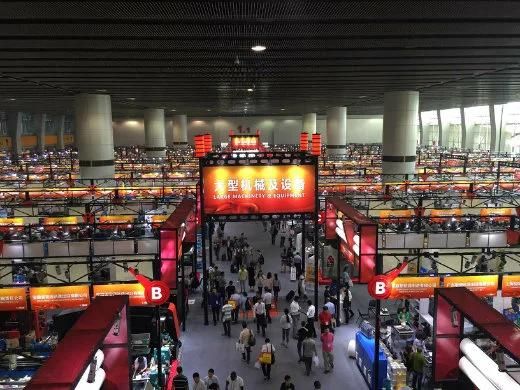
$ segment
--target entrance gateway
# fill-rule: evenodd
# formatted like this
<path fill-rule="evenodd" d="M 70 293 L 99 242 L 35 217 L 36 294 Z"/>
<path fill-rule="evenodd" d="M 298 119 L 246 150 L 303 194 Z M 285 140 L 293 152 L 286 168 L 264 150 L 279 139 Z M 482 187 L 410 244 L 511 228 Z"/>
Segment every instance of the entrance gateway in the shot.
<path fill-rule="evenodd" d="M 278 152 L 262 151 L 258 133 L 254 135 L 233 135 L 231 145 L 221 153 L 206 153 L 199 159 L 200 181 L 200 213 L 203 247 L 207 236 L 206 222 L 221 222 L 298 220 L 302 221 L 302 248 L 305 248 L 306 222 L 311 220 L 314 224 L 314 270 L 318 270 L 318 214 L 319 210 L 318 189 L 318 157 L 305 152 Z M 314 271 L 314 302 L 318 303 L 318 273 Z M 207 255 L 205 250 L 202 250 L 202 263 L 204 275 L 207 275 Z M 203 295 L 206 302 L 208 294 L 207 278 L 203 277 Z M 204 304 L 204 323 L 208 325 L 208 307 Z M 209 248 L 212 248 L 211 235 L 209 235 Z M 210 249 L 209 254 L 211 261 L 212 253 Z"/>

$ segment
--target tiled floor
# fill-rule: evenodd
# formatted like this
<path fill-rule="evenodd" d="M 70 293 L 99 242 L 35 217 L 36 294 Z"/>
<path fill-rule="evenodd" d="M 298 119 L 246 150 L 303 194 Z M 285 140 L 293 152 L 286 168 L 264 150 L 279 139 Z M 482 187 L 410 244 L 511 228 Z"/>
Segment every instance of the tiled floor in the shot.
<path fill-rule="evenodd" d="M 290 374 L 297 390 L 313 389 L 313 380 L 320 380 L 323 389 L 331 390 L 340 389 L 344 390 L 353 389 L 359 390 L 368 388 L 353 360 L 346 356 L 346 346 L 353 337 L 356 330 L 355 321 L 337 328 L 335 335 L 335 367 L 333 373 L 323 374 L 323 368 L 313 368 L 310 378 L 304 375 L 304 367 L 302 363 L 297 363 L 298 358 L 295 341 L 291 340 L 288 348 L 281 346 L 281 330 L 277 319 L 267 327 L 267 337 L 270 337 L 277 351 L 276 362 L 272 367 L 271 382 L 265 382 L 261 370 L 255 368 L 252 362 L 249 366 L 241 360 L 241 355 L 235 351 L 235 343 L 241 328 L 240 324 L 232 325 L 231 338 L 222 336 L 223 329 L 221 324 L 204 326 L 199 294 L 190 297 L 196 301 L 190 308 L 186 331 L 182 337 L 182 364 L 185 373 L 191 381 L 191 376 L 196 370 L 204 377 L 209 368 L 213 368 L 222 383 L 233 369 L 244 379 L 248 390 L 263 389 L 279 389 L 285 375 Z M 285 296 L 288 291 L 295 288 L 296 282 L 290 282 L 288 273 L 280 274 L 279 246 L 271 246 L 270 236 L 264 232 L 260 222 L 237 222 L 226 224 L 225 235 L 237 236 L 243 231 L 248 238 L 248 242 L 255 248 L 262 250 L 265 258 L 264 272 L 277 272 L 281 280 L 280 310 L 286 307 Z M 365 312 L 368 304 L 368 296 L 364 284 L 353 288 L 353 308 L 356 313 L 359 306 Z M 232 280 L 237 280 L 237 274 L 229 274 L 229 263 L 227 262 L 218 268 L 225 270 L 227 279 L 232 275 Z M 252 360 L 258 355 L 263 339 L 257 337 L 257 343 L 252 352 Z M 320 304 L 324 296 L 320 290 Z M 321 353 L 321 345 L 318 340 L 318 349 Z"/>

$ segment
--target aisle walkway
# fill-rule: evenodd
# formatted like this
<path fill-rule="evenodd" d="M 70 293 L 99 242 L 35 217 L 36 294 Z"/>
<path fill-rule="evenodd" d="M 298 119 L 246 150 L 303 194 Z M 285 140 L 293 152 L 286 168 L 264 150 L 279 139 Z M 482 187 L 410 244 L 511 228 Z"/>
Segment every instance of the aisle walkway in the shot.
<path fill-rule="evenodd" d="M 298 359 L 295 340 L 291 339 L 288 348 L 281 346 L 281 330 L 278 317 L 267 328 L 267 335 L 277 350 L 275 363 L 272 368 L 271 381 L 265 383 L 261 370 L 254 368 L 253 361 L 257 356 L 264 339 L 257 336 L 257 344 L 252 350 L 252 361 L 249 366 L 241 360 L 241 355 L 235 351 L 235 343 L 241 329 L 240 323 L 231 326 L 231 338 L 222 336 L 223 330 L 221 322 L 215 327 L 211 321 L 209 326 L 203 326 L 203 312 L 200 304 L 201 296 L 199 292 L 190 298 L 197 300 L 191 306 L 187 324 L 187 330 L 182 337 L 182 365 L 191 385 L 193 372 L 198 371 L 202 377 L 206 376 L 208 368 L 213 368 L 222 383 L 233 369 L 244 379 L 248 390 L 263 389 L 279 389 L 285 375 L 290 374 L 297 390 L 313 389 L 313 380 L 319 380 L 322 384 L 322 389 L 333 390 L 338 389 L 347 390 L 351 389 L 360 390 L 368 388 L 353 360 L 346 357 L 346 345 L 356 332 L 355 319 L 348 325 L 343 325 L 337 328 L 335 334 L 335 367 L 332 373 L 324 374 L 322 367 L 314 368 L 310 377 L 304 376 L 304 363 L 297 363 Z M 243 231 L 252 247 L 262 250 L 265 258 L 264 275 L 268 272 L 278 273 L 281 280 L 280 311 L 287 307 L 285 296 L 291 289 L 296 290 L 296 282 L 290 282 L 288 273 L 280 274 L 280 250 L 278 245 L 272 247 L 270 236 L 264 232 L 260 222 L 237 222 L 225 224 L 225 236 L 238 236 Z M 357 314 L 357 307 L 365 312 L 368 300 L 365 286 L 353 286 L 353 309 Z M 229 262 L 216 262 L 220 269 L 226 271 L 226 281 L 237 280 L 237 274 L 229 274 Z M 321 361 L 321 342 L 317 341 L 317 347 Z M 323 292 L 320 291 L 320 309 L 322 305 Z M 252 329 L 256 330 L 255 324 L 250 320 Z M 309 297 L 313 294 L 308 292 Z"/>

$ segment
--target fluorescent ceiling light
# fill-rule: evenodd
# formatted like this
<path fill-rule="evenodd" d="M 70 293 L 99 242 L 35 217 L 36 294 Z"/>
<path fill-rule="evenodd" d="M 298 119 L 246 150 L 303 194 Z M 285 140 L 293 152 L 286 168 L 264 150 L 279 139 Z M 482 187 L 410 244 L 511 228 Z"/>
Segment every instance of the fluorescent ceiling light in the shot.
<path fill-rule="evenodd" d="M 247 91 L 249 92 L 253 92 L 253 88 L 248 88 Z"/>
<path fill-rule="evenodd" d="M 132 101 L 137 99 L 134 97 L 130 97 L 126 99 L 128 100 L 132 100 Z"/>
<path fill-rule="evenodd" d="M 256 45 L 251 48 L 251 49 L 256 52 L 261 52 L 267 49 L 266 48 L 266 47 L 262 45 Z"/>

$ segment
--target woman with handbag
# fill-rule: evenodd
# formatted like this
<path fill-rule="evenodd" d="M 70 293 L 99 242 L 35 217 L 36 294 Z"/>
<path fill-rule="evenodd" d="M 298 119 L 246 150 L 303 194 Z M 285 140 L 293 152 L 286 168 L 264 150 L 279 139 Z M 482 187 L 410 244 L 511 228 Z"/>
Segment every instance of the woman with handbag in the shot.
<path fill-rule="evenodd" d="M 264 376 L 264 380 L 270 380 L 271 365 L 275 363 L 275 353 L 274 355 L 275 350 L 274 346 L 270 343 L 270 339 L 266 338 L 265 343 L 261 348 L 259 359 Z"/>
<path fill-rule="evenodd" d="M 242 358 L 248 365 L 250 362 L 251 347 L 255 345 L 256 341 L 252 330 L 247 327 L 247 323 L 245 321 L 241 323 L 243 328 L 239 336 L 239 343 L 243 346 L 239 349 L 242 354 Z"/>

